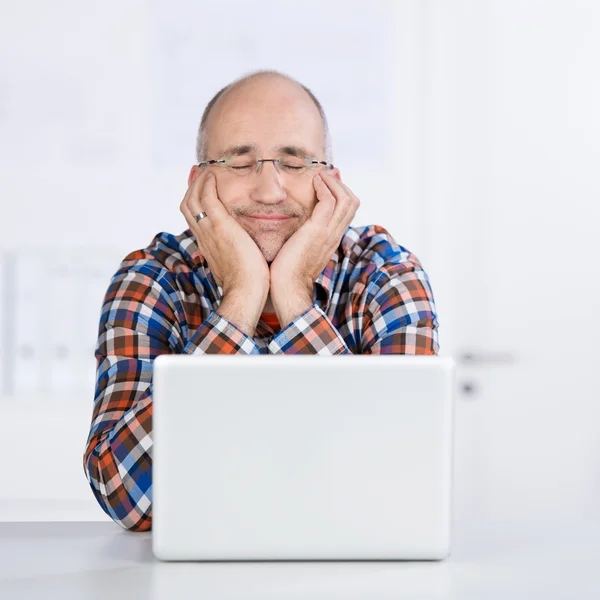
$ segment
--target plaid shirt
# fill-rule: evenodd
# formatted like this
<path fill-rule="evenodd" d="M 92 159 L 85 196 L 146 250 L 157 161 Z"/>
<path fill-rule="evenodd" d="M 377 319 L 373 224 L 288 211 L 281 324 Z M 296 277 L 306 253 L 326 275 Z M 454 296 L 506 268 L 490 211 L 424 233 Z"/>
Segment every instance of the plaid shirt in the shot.
<path fill-rule="evenodd" d="M 97 376 L 91 425 L 83 460 L 84 470 L 96 498 L 106 513 L 124 528 L 135 531 L 149 531 L 152 521 L 152 362 L 159 354 L 170 353 L 198 355 L 208 353 L 237 354 L 438 354 L 437 316 L 431 288 L 426 274 L 416 257 L 397 243 L 383 227 L 373 225 L 347 228 L 336 252 L 315 282 L 312 307 L 276 333 L 260 319 L 253 339 L 216 312 L 222 297 L 222 289 L 216 283 L 190 229 L 176 236 L 162 231 L 156 235 L 148 247 L 128 253 L 112 278 L 102 305 L 96 346 Z"/>

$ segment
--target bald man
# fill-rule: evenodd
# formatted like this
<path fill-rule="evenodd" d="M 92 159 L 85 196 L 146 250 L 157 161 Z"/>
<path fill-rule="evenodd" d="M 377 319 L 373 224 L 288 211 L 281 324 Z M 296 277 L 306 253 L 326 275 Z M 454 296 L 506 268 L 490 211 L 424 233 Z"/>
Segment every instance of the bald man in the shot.
<path fill-rule="evenodd" d="M 330 134 L 325 113 L 312 91 L 291 78 L 275 71 L 259 71 L 236 81 L 219 91 L 208 104 L 201 119 L 196 145 L 198 162 L 190 169 L 187 191 L 179 207 L 189 227 L 179 235 L 160 232 L 147 247 L 127 254 L 111 281 L 103 303 L 96 349 L 97 380 L 91 426 L 83 458 L 87 479 L 99 504 L 115 522 L 132 531 L 149 531 L 152 521 L 152 360 L 162 353 L 199 354 L 434 354 L 438 353 L 437 317 L 430 282 L 418 259 L 379 225 L 350 227 L 360 202 L 332 163 Z"/>

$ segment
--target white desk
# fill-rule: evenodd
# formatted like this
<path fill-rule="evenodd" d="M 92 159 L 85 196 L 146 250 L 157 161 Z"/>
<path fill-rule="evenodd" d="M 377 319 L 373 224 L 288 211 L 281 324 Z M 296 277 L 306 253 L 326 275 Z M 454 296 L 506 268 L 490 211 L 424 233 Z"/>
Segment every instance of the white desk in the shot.
<path fill-rule="evenodd" d="M 443 562 L 274 562 L 162 563 L 154 559 L 151 548 L 151 533 L 128 533 L 115 524 L 104 522 L 30 522 L 26 523 L 0 523 L 0 596 L 3 600 L 41 598 L 118 600 L 204 598 L 212 600 L 227 598 L 278 599 L 365 599 L 394 598 L 490 600 L 600 598 L 600 527 L 596 524 L 531 525 L 499 524 L 474 530 L 469 526 L 455 525 L 453 555 Z"/>

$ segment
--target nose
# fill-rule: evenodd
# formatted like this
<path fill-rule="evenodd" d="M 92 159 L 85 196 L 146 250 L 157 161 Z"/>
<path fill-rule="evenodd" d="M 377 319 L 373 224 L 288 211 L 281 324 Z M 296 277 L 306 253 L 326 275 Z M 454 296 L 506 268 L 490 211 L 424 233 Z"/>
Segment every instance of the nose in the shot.
<path fill-rule="evenodd" d="M 260 164 L 260 170 L 255 179 L 251 194 L 252 200 L 268 204 L 275 204 L 285 200 L 287 195 L 281 184 L 280 175 L 277 170 L 274 163 L 270 161 L 266 161 Z"/>

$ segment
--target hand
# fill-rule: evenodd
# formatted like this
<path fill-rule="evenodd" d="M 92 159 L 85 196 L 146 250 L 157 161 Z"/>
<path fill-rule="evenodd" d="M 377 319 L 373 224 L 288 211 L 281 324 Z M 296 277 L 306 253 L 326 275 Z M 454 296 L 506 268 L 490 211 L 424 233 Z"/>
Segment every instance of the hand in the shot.
<path fill-rule="evenodd" d="M 208 171 L 204 171 L 198 175 L 190 185 L 180 206 L 181 211 L 194 235 L 200 252 L 207 262 L 216 282 L 223 289 L 223 297 L 219 312 L 247 333 L 253 333 L 269 293 L 270 277 L 269 267 L 261 251 L 247 232 L 228 212 L 218 197 L 215 175 Z M 206 217 L 197 222 L 193 217 L 202 211 L 206 212 Z"/>
<path fill-rule="evenodd" d="M 327 173 L 321 172 L 312 179 L 318 201 L 311 215 L 283 246 L 272 263 L 270 269 L 271 286 L 270 290 L 272 302 L 282 328 L 312 306 L 314 281 L 324 269 L 339 245 L 341 239 L 360 205 L 360 201 L 345 184 Z"/>

